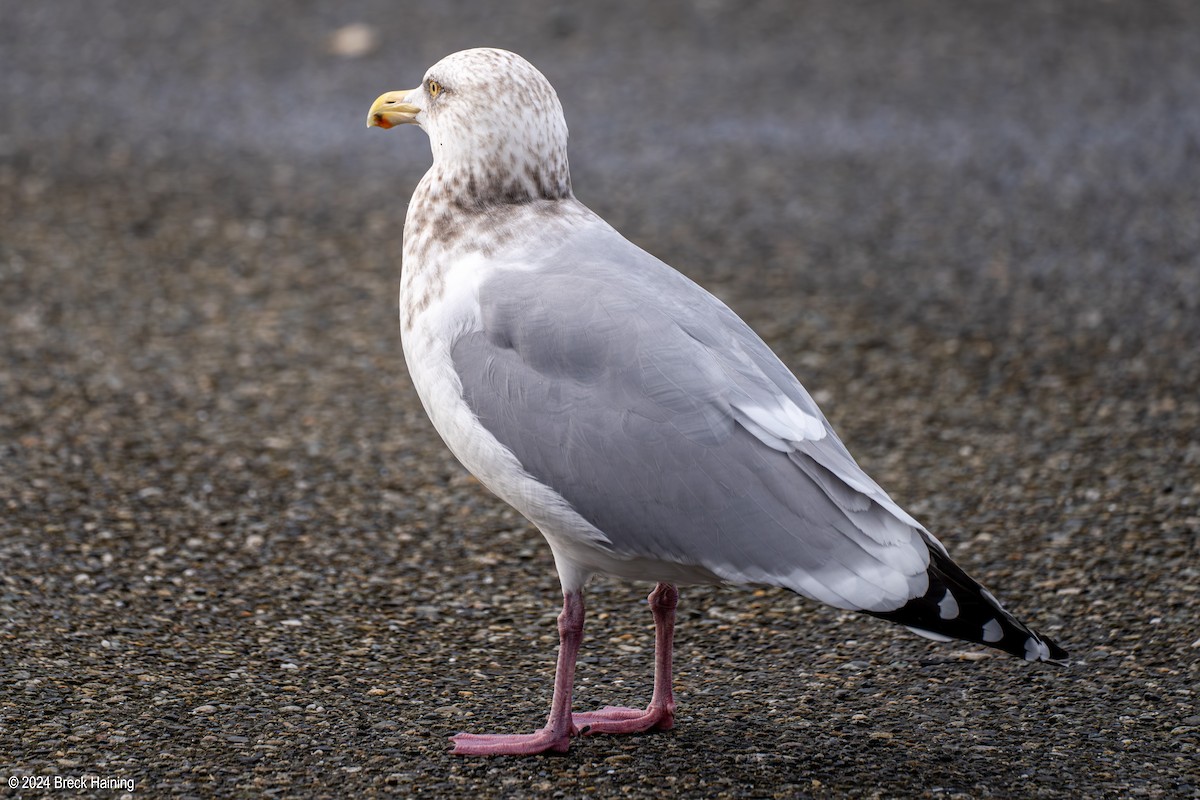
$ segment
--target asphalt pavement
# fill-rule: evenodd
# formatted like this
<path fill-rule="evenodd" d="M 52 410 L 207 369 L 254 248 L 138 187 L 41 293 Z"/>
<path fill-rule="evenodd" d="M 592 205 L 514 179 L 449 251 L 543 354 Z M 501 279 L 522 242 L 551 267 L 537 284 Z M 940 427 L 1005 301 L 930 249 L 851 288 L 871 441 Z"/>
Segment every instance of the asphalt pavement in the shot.
<path fill-rule="evenodd" d="M 108 779 L 75 794 L 145 797 L 1070 797 L 1200 797 L 1200 5 L 1189 2 L 738 2 L 565 4 L 232 2 L 165 4 L 143 0 L 0 2 L 0 787 L 11 796 L 60 796 L 54 781 Z M 861 464 L 1014 611 L 1072 651 L 1071 666 L 1030 665 L 968 644 L 934 645 L 875 619 L 834 611 L 778 590 L 684 588 L 677 637 L 678 728 L 664 734 L 579 739 L 566 757 L 463 759 L 448 755 L 453 732 L 532 730 L 548 711 L 560 596 L 548 549 L 532 528 L 462 471 L 427 422 L 404 368 L 396 314 L 403 212 L 430 155 L 421 132 L 367 130 L 364 113 L 380 92 L 414 86 L 441 55 L 478 44 L 507 47 L 531 59 L 557 87 L 569 120 L 575 193 L 628 236 L 729 301 L 803 379 Z M 650 692 L 652 629 L 643 586 L 596 580 L 577 681 L 577 709 L 646 702 Z"/>

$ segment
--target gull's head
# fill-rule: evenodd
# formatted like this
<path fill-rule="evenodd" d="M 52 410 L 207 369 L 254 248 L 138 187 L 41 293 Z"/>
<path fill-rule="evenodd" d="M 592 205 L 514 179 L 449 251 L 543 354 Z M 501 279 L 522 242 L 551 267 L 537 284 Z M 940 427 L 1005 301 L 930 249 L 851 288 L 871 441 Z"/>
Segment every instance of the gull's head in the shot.
<path fill-rule="evenodd" d="M 567 153 L 567 129 L 561 105 L 552 86 L 536 68 L 520 56 L 504 50 L 479 48 L 453 53 L 429 68 L 418 88 L 384 93 L 374 102 L 368 114 L 367 127 L 389 128 L 413 123 L 430 135 L 435 167 L 443 189 L 479 205 L 535 199 L 561 199 L 571 195 Z"/>

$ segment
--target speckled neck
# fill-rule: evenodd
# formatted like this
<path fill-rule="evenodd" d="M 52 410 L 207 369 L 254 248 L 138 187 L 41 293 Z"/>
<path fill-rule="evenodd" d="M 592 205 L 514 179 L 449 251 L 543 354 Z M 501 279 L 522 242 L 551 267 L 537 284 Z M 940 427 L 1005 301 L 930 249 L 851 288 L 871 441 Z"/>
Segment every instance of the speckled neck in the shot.
<path fill-rule="evenodd" d="M 572 196 L 565 144 L 561 149 L 554 148 L 543 154 L 511 148 L 495 147 L 492 152 L 482 150 L 465 159 L 460 152 L 439 159 L 436 146 L 434 164 L 419 185 L 412 201 L 449 205 L 464 211 L 488 211 L 497 206 L 541 200 L 562 200 Z M 495 152 L 506 149 L 511 152 Z"/>
<path fill-rule="evenodd" d="M 576 205 L 569 186 L 558 186 L 530 177 L 520 180 L 487 183 L 471 175 L 448 173 L 436 162 L 420 182 L 412 197 L 406 217 L 404 232 L 405 270 L 436 268 L 442 256 L 474 248 L 489 255 L 506 239 L 505 230 L 513 217 L 530 213 L 547 214 L 564 205 Z"/>

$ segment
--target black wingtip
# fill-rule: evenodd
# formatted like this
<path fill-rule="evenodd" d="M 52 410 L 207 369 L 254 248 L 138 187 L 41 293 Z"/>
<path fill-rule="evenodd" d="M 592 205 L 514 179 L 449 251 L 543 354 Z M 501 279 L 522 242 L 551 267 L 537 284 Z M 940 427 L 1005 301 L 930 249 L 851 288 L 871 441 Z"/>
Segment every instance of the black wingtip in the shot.
<path fill-rule="evenodd" d="M 1042 660 L 1057 664 L 1061 666 L 1069 666 L 1069 652 L 1052 640 L 1045 637 L 1041 637 L 1041 641 L 1049 648 L 1049 658 Z"/>
<path fill-rule="evenodd" d="M 923 596 L 911 599 L 901 608 L 885 612 L 867 611 L 871 615 L 904 625 L 923 635 L 932 634 L 931 638 L 948 637 L 975 642 L 999 649 L 1026 660 L 1066 664 L 1069 654 L 1065 649 L 1052 640 L 1037 633 L 1006 611 L 993 595 L 967 574 L 936 546 L 930 546 L 929 587 Z"/>

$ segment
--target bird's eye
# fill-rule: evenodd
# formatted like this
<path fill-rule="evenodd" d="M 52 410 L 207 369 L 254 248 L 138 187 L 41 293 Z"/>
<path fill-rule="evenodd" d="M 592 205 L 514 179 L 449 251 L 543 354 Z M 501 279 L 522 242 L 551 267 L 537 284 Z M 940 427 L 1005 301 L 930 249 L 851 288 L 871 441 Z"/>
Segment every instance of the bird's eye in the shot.
<path fill-rule="evenodd" d="M 427 86 L 427 90 L 432 99 L 439 96 L 443 90 L 442 85 L 436 81 L 430 80 Z"/>

